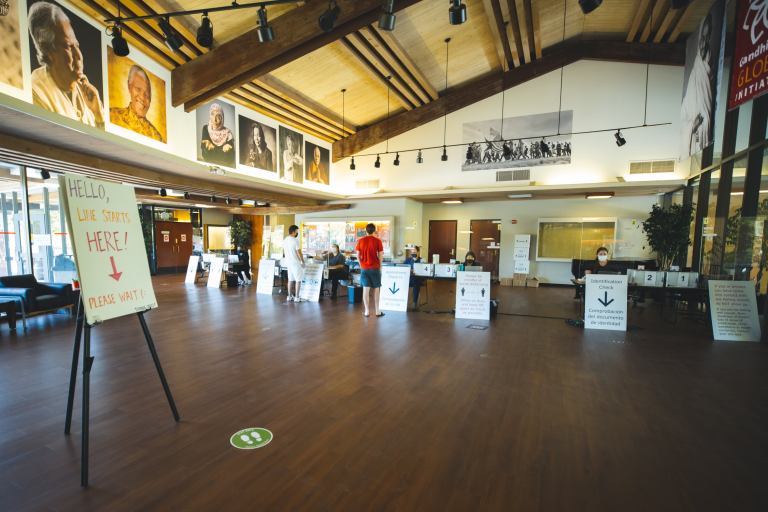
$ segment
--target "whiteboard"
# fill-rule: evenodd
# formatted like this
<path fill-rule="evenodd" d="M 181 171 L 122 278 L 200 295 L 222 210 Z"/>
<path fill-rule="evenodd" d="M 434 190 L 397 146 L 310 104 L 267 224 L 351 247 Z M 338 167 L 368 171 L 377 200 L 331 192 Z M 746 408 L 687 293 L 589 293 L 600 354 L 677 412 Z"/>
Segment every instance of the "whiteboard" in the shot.
<path fill-rule="evenodd" d="M 135 194 L 132 187 L 68 174 L 59 177 L 59 190 L 69 227 L 81 286 L 81 294 L 87 322 L 92 324 L 158 307 L 152 284 Z"/>

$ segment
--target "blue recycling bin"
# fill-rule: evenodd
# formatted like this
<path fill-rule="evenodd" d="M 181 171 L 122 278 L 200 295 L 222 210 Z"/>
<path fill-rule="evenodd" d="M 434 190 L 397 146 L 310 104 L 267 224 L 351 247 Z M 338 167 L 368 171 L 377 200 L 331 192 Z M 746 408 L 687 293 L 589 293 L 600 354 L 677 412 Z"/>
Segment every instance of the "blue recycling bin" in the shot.
<path fill-rule="evenodd" d="M 361 303 L 362 301 L 362 287 L 352 286 L 347 287 L 348 295 L 348 304 Z"/>

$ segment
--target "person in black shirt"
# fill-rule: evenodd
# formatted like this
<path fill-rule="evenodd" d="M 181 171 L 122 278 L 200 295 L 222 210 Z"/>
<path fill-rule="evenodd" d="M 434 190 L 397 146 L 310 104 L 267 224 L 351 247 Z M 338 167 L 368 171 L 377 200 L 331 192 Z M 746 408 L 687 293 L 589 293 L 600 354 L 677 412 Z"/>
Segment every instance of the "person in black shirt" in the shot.
<path fill-rule="evenodd" d="M 340 251 L 338 244 L 332 244 L 330 252 L 327 257 L 327 263 L 329 272 L 328 276 L 331 281 L 332 285 L 331 297 L 336 299 L 339 279 L 344 279 L 347 277 L 346 264 L 346 258 Z"/>
<path fill-rule="evenodd" d="M 420 256 L 420 247 L 415 245 L 403 263 L 411 265 L 411 274 L 409 282 L 409 286 L 413 289 L 413 310 L 417 309 L 420 295 L 420 289 L 425 280 L 422 277 L 413 275 L 413 270 L 414 264 L 423 262 Z"/>
<path fill-rule="evenodd" d="M 474 252 L 470 251 L 469 250 L 466 254 L 464 264 L 465 267 L 478 265 L 476 262 L 476 256 Z"/>
<path fill-rule="evenodd" d="M 596 259 L 593 265 L 585 270 L 585 274 L 594 274 L 607 273 L 614 274 L 616 273 L 616 269 L 612 267 L 609 260 L 608 251 L 607 247 L 599 247 L 596 253 Z"/>

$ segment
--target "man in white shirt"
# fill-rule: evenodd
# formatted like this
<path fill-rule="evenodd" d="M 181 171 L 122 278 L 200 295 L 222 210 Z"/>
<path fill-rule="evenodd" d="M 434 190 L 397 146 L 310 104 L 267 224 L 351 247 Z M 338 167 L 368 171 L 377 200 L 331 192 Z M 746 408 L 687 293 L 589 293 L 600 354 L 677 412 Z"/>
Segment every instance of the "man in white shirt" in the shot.
<path fill-rule="evenodd" d="M 283 242 L 283 249 L 288 271 L 288 293 L 287 302 L 304 302 L 299 297 L 300 285 L 304 275 L 304 260 L 299 247 L 299 243 L 298 239 L 299 229 L 296 225 L 289 226 L 289 233 Z"/>

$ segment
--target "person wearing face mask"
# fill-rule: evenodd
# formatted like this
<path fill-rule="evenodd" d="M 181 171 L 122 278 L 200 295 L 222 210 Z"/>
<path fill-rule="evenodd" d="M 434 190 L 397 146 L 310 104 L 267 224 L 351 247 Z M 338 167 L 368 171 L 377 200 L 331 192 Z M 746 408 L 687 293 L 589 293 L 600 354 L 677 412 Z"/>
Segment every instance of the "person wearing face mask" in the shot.
<path fill-rule="evenodd" d="M 414 264 L 421 263 L 420 250 L 420 246 L 414 246 L 403 263 L 411 265 L 411 275 L 409 281 L 409 286 L 413 289 L 412 297 L 414 310 L 418 309 L 420 292 L 420 288 L 424 282 L 424 278 L 414 275 L 413 270 Z"/>
<path fill-rule="evenodd" d="M 465 267 L 477 265 L 476 261 L 476 257 L 473 251 L 468 251 L 465 257 L 464 264 Z"/>
<path fill-rule="evenodd" d="M 83 57 L 78 40 L 67 15 L 59 6 L 45 1 L 41 1 L 33 4 L 29 9 L 28 20 L 29 30 L 40 67 L 36 68 L 31 74 L 31 83 L 33 103 L 49 111 L 54 112 L 94 127 L 103 128 L 105 122 L 104 109 L 98 89 L 91 84 L 84 72 Z"/>
<path fill-rule="evenodd" d="M 611 268 L 608 253 L 608 249 L 605 247 L 599 247 L 596 253 L 596 259 L 595 263 L 592 267 L 585 270 L 585 274 L 615 273 L 615 269 Z"/>
<path fill-rule="evenodd" d="M 344 255 L 337 244 L 332 244 L 331 249 L 327 257 L 328 279 L 330 279 L 332 284 L 331 293 L 331 298 L 335 299 L 337 296 L 338 283 L 340 279 L 347 279 L 346 264 L 346 259 Z"/>

